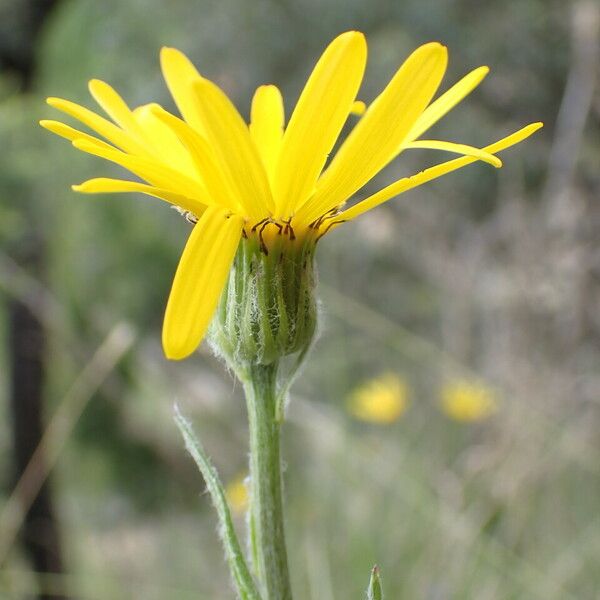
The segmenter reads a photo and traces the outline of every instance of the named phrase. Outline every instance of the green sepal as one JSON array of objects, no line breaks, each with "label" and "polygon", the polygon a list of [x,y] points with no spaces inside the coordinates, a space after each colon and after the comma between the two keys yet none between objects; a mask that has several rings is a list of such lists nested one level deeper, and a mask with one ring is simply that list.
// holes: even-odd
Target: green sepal
[{"label": "green sepal", "polygon": [[182,415],[176,405],[174,419],[184,439],[186,448],[198,467],[204,479],[213,504],[217,512],[219,524],[219,533],[225,549],[226,557],[238,596],[242,600],[262,600],[246,563],[233,523],[225,492],[217,472],[196,435],[190,423]]},{"label": "green sepal", "polygon": [[380,572],[379,568],[376,564],[371,571],[371,576],[369,586],[367,592],[367,600],[383,600],[383,595],[381,583]]}]

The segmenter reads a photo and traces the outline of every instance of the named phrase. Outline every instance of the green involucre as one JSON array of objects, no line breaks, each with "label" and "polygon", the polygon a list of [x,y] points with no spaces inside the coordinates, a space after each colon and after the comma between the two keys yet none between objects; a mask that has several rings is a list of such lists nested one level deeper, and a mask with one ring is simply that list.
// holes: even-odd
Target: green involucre
[{"label": "green involucre", "polygon": [[314,265],[315,239],[310,235],[300,239],[289,239],[286,235],[277,236],[269,242],[268,248],[259,235],[252,236],[242,240],[209,332],[209,339],[216,352],[224,357],[236,373],[245,372],[250,365],[270,365],[287,356],[305,351],[309,346],[315,333],[317,318],[317,307],[314,291],[316,280]]}]

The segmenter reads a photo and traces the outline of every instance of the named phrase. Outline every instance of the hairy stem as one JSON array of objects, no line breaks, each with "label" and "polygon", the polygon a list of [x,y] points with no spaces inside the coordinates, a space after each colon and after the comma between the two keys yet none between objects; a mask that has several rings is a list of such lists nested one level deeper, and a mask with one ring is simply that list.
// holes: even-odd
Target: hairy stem
[{"label": "hairy stem", "polygon": [[250,531],[254,568],[262,589],[265,600],[292,600],[288,568],[284,529],[280,451],[280,423],[278,419],[276,382],[277,376],[277,362],[270,365],[254,365],[249,368],[243,382],[246,396],[249,421],[250,441]]}]

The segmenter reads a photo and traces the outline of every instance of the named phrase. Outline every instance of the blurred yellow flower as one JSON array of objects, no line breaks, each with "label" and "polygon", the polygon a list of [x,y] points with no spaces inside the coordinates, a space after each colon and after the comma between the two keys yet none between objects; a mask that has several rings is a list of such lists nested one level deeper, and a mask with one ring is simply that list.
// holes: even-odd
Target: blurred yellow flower
[{"label": "blurred yellow flower", "polygon": [[405,411],[408,404],[408,387],[405,381],[393,373],[385,373],[362,384],[351,393],[348,399],[348,411],[356,418],[360,420],[373,423],[386,424],[396,421]]},{"label": "blurred yellow flower", "polygon": [[441,407],[444,413],[452,419],[462,422],[474,422],[485,419],[497,410],[497,403],[494,394],[491,389],[481,382],[465,380],[455,380],[446,384],[441,393]]},{"label": "blurred yellow flower", "polygon": [[228,503],[232,512],[236,515],[242,515],[247,511],[249,504],[249,495],[246,480],[249,474],[245,473],[242,473],[230,481],[227,485],[225,490]]}]

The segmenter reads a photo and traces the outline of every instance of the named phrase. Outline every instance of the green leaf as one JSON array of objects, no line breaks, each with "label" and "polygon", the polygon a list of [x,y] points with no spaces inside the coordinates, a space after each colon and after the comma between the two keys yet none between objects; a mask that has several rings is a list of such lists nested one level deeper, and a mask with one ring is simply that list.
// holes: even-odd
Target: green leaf
[{"label": "green leaf", "polygon": [[371,576],[369,586],[367,592],[367,600],[383,600],[383,595],[380,576],[380,572],[379,568],[376,564],[372,569]]},{"label": "green leaf", "polygon": [[233,578],[238,595],[241,600],[262,600],[258,592],[247,565],[237,537],[226,498],[225,492],[216,470],[194,432],[190,423],[182,415],[176,405],[174,419],[184,439],[186,448],[196,463],[204,479],[213,503],[217,511],[220,526],[219,531],[225,549],[227,561]]}]

